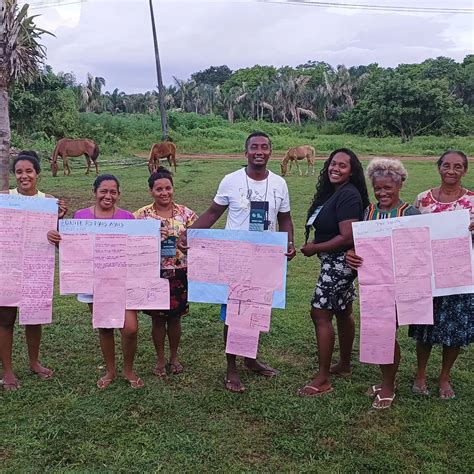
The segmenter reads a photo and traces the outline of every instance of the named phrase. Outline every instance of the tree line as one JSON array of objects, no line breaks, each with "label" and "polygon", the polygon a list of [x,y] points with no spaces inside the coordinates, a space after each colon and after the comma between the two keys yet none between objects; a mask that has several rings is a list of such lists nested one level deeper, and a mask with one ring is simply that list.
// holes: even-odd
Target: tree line
[{"label": "tree line", "polygon": [[[221,115],[231,122],[250,119],[299,125],[309,121],[319,125],[334,122],[340,124],[343,131],[370,136],[398,135],[405,141],[416,135],[443,134],[466,135],[474,130],[474,55],[469,55],[460,63],[446,57],[428,59],[419,64],[403,64],[393,68],[383,68],[375,64],[348,67],[341,65],[334,67],[322,61],[312,61],[293,67],[254,66],[233,71],[226,65],[213,66],[193,74],[186,80],[174,78],[174,83],[165,88],[165,102],[167,110]],[[10,102],[11,122],[15,130],[21,134],[41,131],[57,138],[72,132],[80,112],[120,114],[127,113],[158,113],[158,91],[130,94],[119,90],[105,91],[106,79],[88,74],[85,83],[79,83],[73,73],[54,73],[50,66],[46,66],[29,86],[18,84],[13,87]]]}]

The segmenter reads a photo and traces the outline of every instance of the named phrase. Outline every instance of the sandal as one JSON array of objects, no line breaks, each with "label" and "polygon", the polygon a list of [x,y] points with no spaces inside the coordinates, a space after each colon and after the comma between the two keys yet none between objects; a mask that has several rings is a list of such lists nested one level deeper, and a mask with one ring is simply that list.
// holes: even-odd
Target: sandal
[{"label": "sandal", "polygon": [[[395,397],[395,392],[392,397],[387,397],[381,398],[379,394],[376,395],[375,399],[372,404],[372,408],[379,410],[387,409],[391,407],[394,399]],[[387,404],[381,405],[381,402],[388,402]]]},{"label": "sandal", "polygon": [[0,379],[0,385],[3,389],[5,391],[15,391],[19,389],[20,387],[20,385],[17,379],[16,378],[14,382],[5,382],[4,379]]},{"label": "sandal", "polygon": [[144,385],[145,385],[143,381],[140,377],[136,377],[138,378],[132,380],[125,378],[129,383],[131,388],[135,389],[139,389],[144,387]]},{"label": "sandal", "polygon": [[249,371],[257,375],[258,375],[271,378],[278,375],[279,371],[265,364],[261,364],[261,366],[257,367],[249,367],[245,364],[244,363],[245,368]]},{"label": "sandal", "polygon": [[99,378],[96,383],[96,386],[100,389],[105,389],[112,383],[114,379],[112,378],[106,378],[105,376],[100,378]]},{"label": "sandal", "polygon": [[428,396],[431,394],[430,393],[426,384],[424,384],[421,386],[420,386],[415,383],[412,386],[412,393],[416,394],[417,395]]},{"label": "sandal", "polygon": [[245,386],[239,381],[240,382],[233,381],[229,379],[225,378],[224,381],[225,389],[230,392],[233,393],[244,393],[246,390]]},{"label": "sandal", "polygon": [[50,369],[43,367],[42,370],[37,371],[30,368],[30,372],[32,375],[36,375],[40,378],[44,380],[50,379],[53,377],[54,373],[55,372]]},{"label": "sandal", "polygon": [[445,400],[454,399],[456,395],[452,387],[450,385],[446,388],[439,388],[439,398],[443,400]]},{"label": "sandal", "polygon": [[381,386],[379,385],[372,385],[366,392],[366,394],[367,396],[372,397],[376,396],[380,391],[381,390]]},{"label": "sandal", "polygon": [[183,365],[178,362],[176,363],[169,363],[169,368],[170,372],[172,375],[176,375],[182,373],[184,369]]},{"label": "sandal", "polygon": [[160,377],[165,377],[167,374],[166,366],[160,367],[158,365],[154,367],[153,371],[152,371],[155,376]]},{"label": "sandal", "polygon": [[[305,386],[299,389],[298,391],[298,395],[302,397],[314,397],[319,396],[324,394],[328,394],[334,391],[334,388],[331,386],[325,389],[321,389],[317,387],[310,385],[305,385]],[[307,391],[306,393],[303,391]]]}]

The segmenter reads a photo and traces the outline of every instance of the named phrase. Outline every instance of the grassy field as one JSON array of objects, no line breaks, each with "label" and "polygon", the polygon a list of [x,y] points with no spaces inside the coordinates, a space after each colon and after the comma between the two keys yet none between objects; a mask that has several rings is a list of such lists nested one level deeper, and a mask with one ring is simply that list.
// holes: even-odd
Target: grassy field
[{"label": "grassy field", "polygon": [[[45,328],[42,349],[44,363],[56,370],[53,380],[41,381],[28,373],[23,328],[17,327],[14,349],[15,364],[23,389],[13,393],[0,392],[0,472],[124,471],[129,472],[152,471],[177,472],[215,471],[230,472],[252,471],[271,472],[471,472],[474,464],[473,438],[474,355],[472,347],[463,351],[452,375],[457,399],[443,402],[436,397],[436,378],[440,362],[440,350],[434,350],[430,364],[429,382],[433,395],[427,398],[415,397],[410,391],[415,365],[415,346],[404,327],[399,332],[402,354],[397,397],[391,410],[375,413],[364,393],[368,386],[379,380],[378,367],[358,364],[357,341],[354,353],[352,379],[334,379],[335,393],[320,398],[302,399],[296,396],[297,389],[311,377],[316,365],[314,329],[309,317],[309,302],[317,274],[317,259],[299,256],[289,264],[287,310],[273,310],[272,331],[261,338],[260,357],[281,371],[280,376],[271,380],[244,373],[243,380],[249,390],[241,396],[223,391],[224,360],[221,324],[217,306],[192,304],[190,314],[183,322],[181,358],[186,370],[182,375],[158,379],[151,374],[154,360],[149,317],[141,315],[136,369],[146,382],[144,390],[134,391],[120,379],[103,392],[94,383],[103,372],[103,362],[87,308],[72,297],[56,297],[54,301],[54,324]],[[176,201],[201,212],[207,207],[223,175],[237,169],[244,161],[183,161],[179,165],[175,181]],[[52,179],[46,171],[41,183],[42,190],[67,199],[71,210],[90,205],[92,178],[83,176],[82,161],[72,160],[73,176]],[[122,180],[122,207],[132,210],[149,203],[146,167],[115,163],[105,157],[102,171],[113,172]],[[314,190],[315,178],[288,177],[297,245],[302,244],[304,215]],[[417,193],[439,183],[435,163],[407,162],[409,177],[402,197],[411,202]],[[474,190],[474,174],[472,170],[464,184]],[[271,161],[270,168],[276,172],[279,164]]]}]

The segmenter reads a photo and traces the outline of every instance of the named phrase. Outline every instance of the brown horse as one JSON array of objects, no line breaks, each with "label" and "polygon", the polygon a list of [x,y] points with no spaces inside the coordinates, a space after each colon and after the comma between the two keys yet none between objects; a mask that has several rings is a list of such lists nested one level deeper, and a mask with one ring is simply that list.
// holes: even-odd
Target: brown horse
[{"label": "brown horse", "polygon": [[[285,156],[280,165],[281,167],[281,175],[286,177],[287,171],[289,176],[291,172],[292,163],[295,162],[298,171],[300,176],[302,175],[301,169],[300,169],[298,161],[301,160],[306,159],[308,168],[305,174],[306,176],[309,174],[310,166],[312,169],[312,175],[314,175],[315,148],[309,145],[304,145],[291,148],[287,151]],[[289,163],[289,171],[288,168],[288,161]]]},{"label": "brown horse", "polygon": [[153,145],[151,149],[149,158],[148,167],[150,175],[158,169],[160,165],[160,158],[166,158],[170,167],[173,165],[176,174],[176,146],[173,142],[165,141]]},{"label": "brown horse", "polygon": [[51,160],[51,169],[53,177],[57,177],[58,167],[58,157],[62,158],[63,161],[64,175],[70,175],[71,172],[69,164],[68,157],[77,157],[83,155],[85,155],[87,163],[87,169],[85,174],[88,175],[92,162],[95,166],[97,176],[99,173],[97,159],[99,155],[99,147],[93,140],[85,139],[73,139],[63,138],[58,141],[53,153]]}]

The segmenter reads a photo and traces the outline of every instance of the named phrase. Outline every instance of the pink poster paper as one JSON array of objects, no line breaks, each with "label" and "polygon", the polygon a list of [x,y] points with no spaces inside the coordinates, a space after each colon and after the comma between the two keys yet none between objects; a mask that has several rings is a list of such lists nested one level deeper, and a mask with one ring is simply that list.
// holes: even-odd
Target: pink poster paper
[{"label": "pink poster paper", "polygon": [[126,309],[133,309],[166,310],[170,310],[170,293],[169,280],[157,277],[152,278],[136,278],[132,279],[128,278],[126,288],[127,293],[126,304]]},{"label": "pink poster paper", "polygon": [[228,298],[234,300],[245,301],[271,305],[273,296],[273,291],[268,288],[266,288],[259,286],[252,286],[239,283],[231,283],[229,286],[229,294]]},{"label": "pink poster paper", "polygon": [[261,286],[273,289],[271,290],[281,291],[283,287],[283,279],[285,267],[287,260],[283,250],[280,246],[257,244],[254,247],[254,253],[252,261],[251,274],[251,283],[256,286]]},{"label": "pink poster paper", "polygon": [[93,290],[94,266],[93,267],[94,247],[94,236],[90,234],[63,234],[59,247],[60,269],[60,295],[79,293],[92,294]]},{"label": "pink poster paper", "polygon": [[226,353],[255,359],[258,351],[259,335],[260,334],[259,330],[235,326],[229,326],[227,334]]},{"label": "pink poster paper", "polygon": [[125,319],[126,295],[125,278],[94,278],[93,301],[93,314],[92,316],[94,329],[101,328],[123,328]]},{"label": "pink poster paper", "polygon": [[394,284],[394,273],[392,247],[392,239],[389,237],[381,237],[357,239],[355,247],[356,254],[363,258],[363,263],[358,270],[358,279],[360,285],[369,285]]},{"label": "pink poster paper", "polygon": [[419,324],[432,325],[433,323],[433,300],[431,296],[421,297],[415,300],[397,301],[397,316],[399,325]]},{"label": "pink poster paper", "polygon": [[127,241],[127,279],[159,278],[160,273],[160,259],[159,246],[157,237],[151,236],[128,236]]},{"label": "pink poster paper", "polygon": [[471,236],[466,237],[436,240],[432,240],[432,246],[435,280],[436,288],[451,288],[459,286],[466,286],[471,285],[473,281],[473,277],[471,265]]},{"label": "pink poster paper", "polygon": [[250,283],[252,268],[252,262],[254,255],[253,249],[254,245],[249,243],[240,241],[222,240],[219,252],[219,283],[228,284],[235,282],[246,283]]},{"label": "pink poster paper", "polygon": [[395,268],[395,277],[402,277],[432,276],[432,258],[430,240],[430,231],[429,227],[418,227],[416,228],[408,228],[394,229],[392,233],[392,237]]}]

